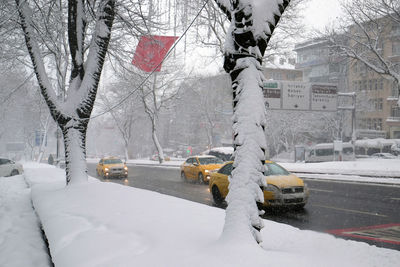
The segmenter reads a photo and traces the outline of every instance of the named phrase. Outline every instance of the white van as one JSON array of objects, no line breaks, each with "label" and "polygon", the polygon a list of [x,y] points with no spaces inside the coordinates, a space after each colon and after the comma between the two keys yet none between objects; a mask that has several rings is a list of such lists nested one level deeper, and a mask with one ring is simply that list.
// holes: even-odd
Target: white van
[{"label": "white van", "polygon": [[[306,162],[315,162],[336,161],[334,160],[339,161],[340,160],[340,156],[338,151],[334,151],[334,148],[333,143],[321,143],[323,144],[318,144],[313,147],[307,154],[306,152]],[[343,143],[342,146],[342,156],[341,160],[346,161],[354,160],[353,145],[350,143]]]}]

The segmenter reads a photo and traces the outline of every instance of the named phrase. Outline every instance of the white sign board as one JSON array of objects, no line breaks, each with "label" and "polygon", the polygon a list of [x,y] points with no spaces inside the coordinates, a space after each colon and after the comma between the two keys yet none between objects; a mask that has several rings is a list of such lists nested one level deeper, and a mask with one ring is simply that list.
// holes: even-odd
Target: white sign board
[{"label": "white sign board", "polygon": [[289,81],[279,81],[269,80],[264,82],[263,87],[263,91],[265,103],[267,109],[280,109],[291,110],[314,111],[337,111],[337,86],[334,84],[312,84],[307,82]]},{"label": "white sign board", "polygon": [[270,81],[263,83],[263,91],[265,102],[266,108],[271,109],[281,109],[281,86],[280,82],[274,81],[268,82]]},{"label": "white sign board", "polygon": [[332,111],[336,111],[337,107],[337,86],[333,85],[323,84],[312,84],[311,87],[311,110]]},{"label": "white sign board", "polygon": [[343,149],[343,142],[341,141],[336,140],[333,142],[334,150],[335,151],[342,151]]},{"label": "white sign board", "polygon": [[282,93],[283,91],[282,98],[283,102],[282,109],[303,110],[310,110],[310,98],[309,96],[310,92],[310,88],[309,84],[302,82],[290,82],[286,81],[282,83]]}]

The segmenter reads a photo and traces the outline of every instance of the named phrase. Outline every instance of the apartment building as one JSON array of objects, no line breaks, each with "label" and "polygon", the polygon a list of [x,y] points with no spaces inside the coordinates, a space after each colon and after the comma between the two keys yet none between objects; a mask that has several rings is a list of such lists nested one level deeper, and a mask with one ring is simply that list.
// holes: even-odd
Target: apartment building
[{"label": "apartment building", "polygon": [[[359,137],[383,137],[396,139],[400,138],[400,110],[397,104],[398,96],[398,86],[391,77],[387,75],[383,76],[378,74],[366,65],[360,61],[353,60],[349,62],[348,80],[351,87],[357,94],[358,105],[357,114],[357,125]],[[395,63],[400,63],[400,26],[392,23],[392,21],[383,18],[385,27],[381,32],[381,37],[379,41],[379,55],[389,62],[399,66]],[[358,52],[370,53],[367,51],[362,51],[365,47],[354,45]],[[400,71],[400,67],[396,69]],[[367,30],[369,25],[366,25]]]},{"label": "apartment building", "polygon": [[[337,56],[331,45],[325,40],[319,39],[315,39],[295,45],[295,50],[297,57],[296,69],[303,71],[304,81],[316,82],[337,83],[339,92],[356,92],[357,98],[356,120],[357,138],[374,138],[378,137],[395,138],[400,138],[400,110],[396,104],[398,97],[398,85],[388,76],[379,75],[360,61],[347,59],[342,56]],[[387,59],[393,63],[400,62],[400,25],[392,25],[389,20],[386,24],[380,44],[380,55]],[[356,47],[356,49],[364,49],[361,47]],[[351,40],[349,45],[354,45]]]}]

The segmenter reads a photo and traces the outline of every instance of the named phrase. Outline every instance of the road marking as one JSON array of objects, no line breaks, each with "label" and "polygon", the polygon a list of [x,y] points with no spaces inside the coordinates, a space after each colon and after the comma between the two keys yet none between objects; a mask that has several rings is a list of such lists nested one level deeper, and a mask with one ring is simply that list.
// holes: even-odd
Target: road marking
[{"label": "road marking", "polygon": [[321,179],[297,175],[299,177],[307,181],[316,182],[334,183],[347,184],[356,184],[368,186],[378,186],[383,187],[400,188],[400,186],[399,184],[389,183],[379,183],[378,181],[374,182],[360,181],[340,180],[326,179]]},{"label": "road marking", "polygon": [[378,225],[358,228],[340,229],[332,230],[328,230],[327,232],[335,235],[344,236],[360,239],[364,239],[395,244],[400,245],[400,224],[388,224],[384,225]]},{"label": "road marking", "polygon": [[400,200],[400,198],[389,198],[395,200]]},{"label": "road marking", "polygon": [[309,190],[316,191],[325,192],[329,192],[330,193],[334,191],[329,190],[318,189],[314,188],[309,188]]},{"label": "road marking", "polygon": [[343,211],[356,213],[361,214],[376,216],[381,217],[387,217],[386,215],[376,214],[378,213],[373,213],[362,211],[347,209],[335,207],[322,205],[315,204],[311,204],[314,206],[326,208],[330,209],[339,210]]}]

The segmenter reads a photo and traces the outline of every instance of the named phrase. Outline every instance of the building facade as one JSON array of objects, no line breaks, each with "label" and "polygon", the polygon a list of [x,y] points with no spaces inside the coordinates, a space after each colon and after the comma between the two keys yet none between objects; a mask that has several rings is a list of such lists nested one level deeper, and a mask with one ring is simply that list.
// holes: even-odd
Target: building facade
[{"label": "building facade", "polygon": [[[397,105],[397,101],[399,96],[397,84],[392,77],[385,75],[380,75],[359,60],[353,60],[348,62],[349,68],[348,75],[349,85],[357,94],[358,107],[357,118],[358,135],[360,139],[364,137],[384,137],[394,139],[400,138],[400,110]],[[385,18],[382,18],[377,20],[384,26],[380,32],[380,36],[378,40],[378,54],[387,62],[395,67],[400,63],[400,26]],[[351,41],[352,46],[356,49],[357,53],[368,56],[373,53],[360,46]],[[357,35],[357,27],[350,32]],[[369,25],[365,25],[365,29],[369,29]],[[396,71],[400,71],[400,68],[397,67]]]},{"label": "building facade", "polygon": [[[398,98],[398,86],[392,78],[378,74],[363,63],[356,60],[350,60],[342,56],[338,56],[328,42],[320,39],[316,39],[305,42],[296,45],[295,50],[297,57],[296,69],[303,71],[304,81],[316,82],[337,83],[339,92],[355,92],[357,101],[356,110],[356,134],[358,139],[383,137],[386,138],[400,138],[400,110],[396,103]],[[400,26],[387,23],[386,27],[384,31],[381,46],[381,55],[392,62],[400,62]]]}]

